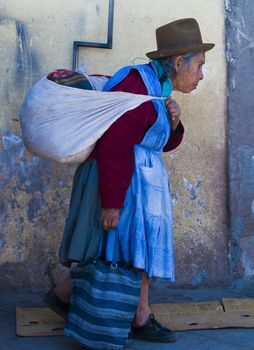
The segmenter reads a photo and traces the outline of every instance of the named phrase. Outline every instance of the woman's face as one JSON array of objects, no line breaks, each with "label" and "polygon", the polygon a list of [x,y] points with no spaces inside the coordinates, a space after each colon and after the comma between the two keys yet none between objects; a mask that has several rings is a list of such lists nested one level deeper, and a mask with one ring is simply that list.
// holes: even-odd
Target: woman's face
[{"label": "woman's face", "polygon": [[205,63],[205,53],[199,53],[193,57],[189,63],[185,63],[182,56],[177,56],[175,60],[175,64],[176,74],[172,82],[173,86],[173,90],[178,91],[185,93],[189,93],[197,88],[199,81],[203,79],[202,67]]}]

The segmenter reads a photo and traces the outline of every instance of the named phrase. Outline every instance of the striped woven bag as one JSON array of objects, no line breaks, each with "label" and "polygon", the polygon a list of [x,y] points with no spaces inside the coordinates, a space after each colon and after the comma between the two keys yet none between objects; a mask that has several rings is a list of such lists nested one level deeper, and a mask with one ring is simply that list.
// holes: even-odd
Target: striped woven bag
[{"label": "striped woven bag", "polygon": [[72,270],[73,291],[70,310],[64,333],[69,336],[92,349],[103,349],[107,350],[112,349],[117,350],[123,348],[128,342],[131,323],[134,317],[137,305],[139,300],[141,281],[141,273],[113,264],[108,264],[98,260],[91,260],[83,266],[80,265]]}]

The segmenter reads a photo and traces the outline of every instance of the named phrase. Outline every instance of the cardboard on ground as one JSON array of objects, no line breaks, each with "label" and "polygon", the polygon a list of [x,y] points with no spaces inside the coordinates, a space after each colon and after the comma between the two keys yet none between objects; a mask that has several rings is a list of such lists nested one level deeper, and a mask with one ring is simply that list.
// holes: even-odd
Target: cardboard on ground
[{"label": "cardboard on ground", "polygon": [[[170,304],[151,304],[152,311],[155,315],[156,319],[165,326],[175,330],[215,329],[222,328],[254,328],[254,299],[231,299],[225,298],[222,302],[216,301],[192,303]],[[18,336],[43,336],[62,335],[64,327],[65,321],[50,309],[39,307],[24,308],[18,307],[16,310],[16,331]]]}]

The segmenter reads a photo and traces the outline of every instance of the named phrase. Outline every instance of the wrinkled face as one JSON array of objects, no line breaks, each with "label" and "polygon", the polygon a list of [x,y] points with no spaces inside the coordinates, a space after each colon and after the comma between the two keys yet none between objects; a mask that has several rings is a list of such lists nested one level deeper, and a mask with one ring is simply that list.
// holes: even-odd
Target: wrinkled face
[{"label": "wrinkled face", "polygon": [[172,82],[174,90],[179,91],[185,93],[189,93],[197,88],[199,81],[203,79],[203,75],[202,68],[205,63],[205,53],[199,53],[190,59],[191,60],[186,64],[181,56],[177,56],[175,60],[175,64],[176,74]]}]

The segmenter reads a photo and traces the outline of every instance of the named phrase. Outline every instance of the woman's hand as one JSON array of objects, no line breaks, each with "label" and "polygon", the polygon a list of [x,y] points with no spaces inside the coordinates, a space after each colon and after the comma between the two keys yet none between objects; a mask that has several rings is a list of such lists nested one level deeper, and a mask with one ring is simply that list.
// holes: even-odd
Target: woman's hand
[{"label": "woman's hand", "polygon": [[165,102],[165,105],[168,111],[171,122],[171,129],[175,131],[179,123],[181,114],[181,110],[180,107],[177,102],[170,97],[168,97]]},{"label": "woman's hand", "polygon": [[119,221],[119,213],[120,209],[108,208],[102,208],[101,213],[101,219],[102,225],[105,230],[114,229],[117,225]]}]

